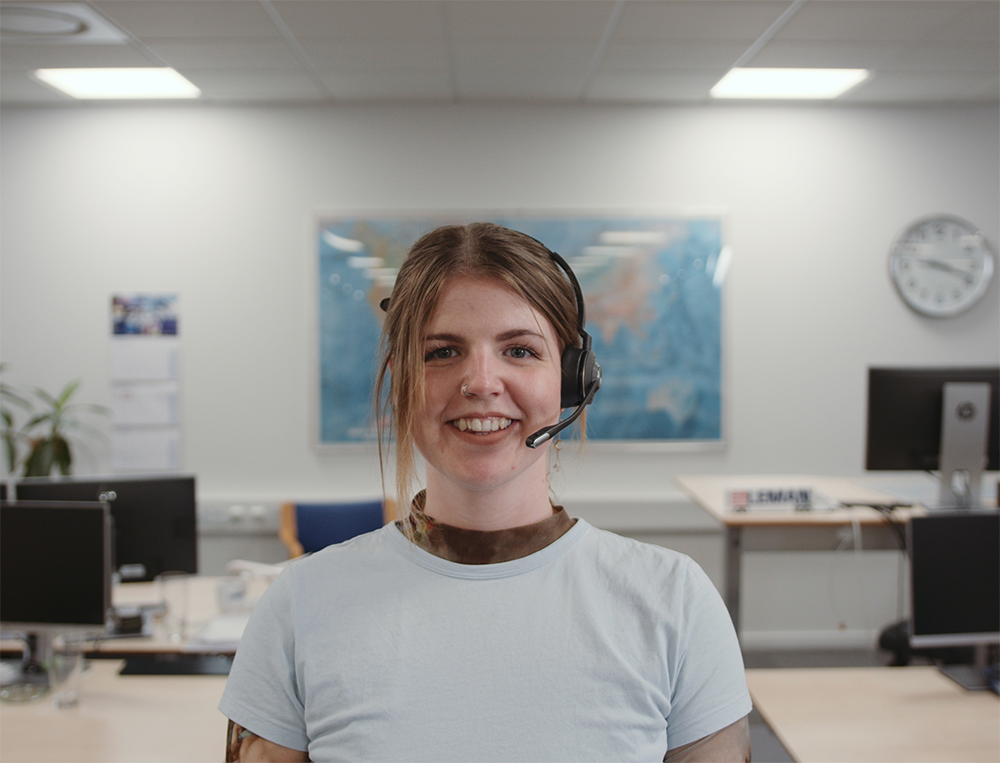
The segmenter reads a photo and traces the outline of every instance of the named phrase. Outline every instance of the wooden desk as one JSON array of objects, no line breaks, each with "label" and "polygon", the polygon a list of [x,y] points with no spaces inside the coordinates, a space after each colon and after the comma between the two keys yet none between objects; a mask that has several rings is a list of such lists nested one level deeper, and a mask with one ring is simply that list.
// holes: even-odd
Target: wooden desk
[{"label": "wooden desk", "polygon": [[747,670],[747,681],[756,708],[794,758],[801,763],[873,763],[937,761],[1000,761],[1000,699],[990,691],[968,692],[930,666],[901,668],[852,668]]},{"label": "wooden desk", "polygon": [[898,549],[902,547],[898,531],[909,516],[927,513],[921,508],[895,510],[894,516],[901,526],[894,530],[884,516],[874,509],[864,508],[806,511],[770,510],[733,511],[729,508],[727,495],[730,490],[776,487],[812,487],[815,492],[844,504],[892,504],[898,500],[893,496],[852,482],[848,479],[810,475],[708,475],[675,477],[674,482],[704,510],[725,526],[724,583],[723,596],[738,633],[740,629],[740,602],[743,551],[835,550],[840,542],[836,534],[838,529],[857,523],[862,531],[862,547],[868,549]]},{"label": "wooden desk", "polygon": [[216,709],[226,682],[226,676],[119,676],[120,660],[94,660],[82,677],[79,704],[72,708],[56,709],[48,697],[29,703],[0,703],[0,760],[21,763],[44,761],[67,763],[161,761],[165,763],[201,763],[224,760],[227,719]]}]

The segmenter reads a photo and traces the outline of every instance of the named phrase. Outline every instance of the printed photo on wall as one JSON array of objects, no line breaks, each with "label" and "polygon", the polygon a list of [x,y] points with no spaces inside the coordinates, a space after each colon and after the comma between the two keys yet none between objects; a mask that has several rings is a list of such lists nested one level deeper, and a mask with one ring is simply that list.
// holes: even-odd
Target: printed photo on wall
[{"label": "printed photo on wall", "polygon": [[130,295],[113,295],[112,300],[112,334],[117,335],[178,335],[178,294],[132,294]]}]

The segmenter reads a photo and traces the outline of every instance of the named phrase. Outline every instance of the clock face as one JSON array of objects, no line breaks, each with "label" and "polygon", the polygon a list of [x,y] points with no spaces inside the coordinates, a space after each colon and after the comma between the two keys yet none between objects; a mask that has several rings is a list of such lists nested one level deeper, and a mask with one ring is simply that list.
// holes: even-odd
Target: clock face
[{"label": "clock face", "polygon": [[948,216],[933,216],[916,221],[898,236],[890,252],[890,274],[899,294],[910,307],[923,314],[936,317],[952,316],[967,310],[985,294],[993,274],[994,256],[983,234],[974,226],[959,218]]}]

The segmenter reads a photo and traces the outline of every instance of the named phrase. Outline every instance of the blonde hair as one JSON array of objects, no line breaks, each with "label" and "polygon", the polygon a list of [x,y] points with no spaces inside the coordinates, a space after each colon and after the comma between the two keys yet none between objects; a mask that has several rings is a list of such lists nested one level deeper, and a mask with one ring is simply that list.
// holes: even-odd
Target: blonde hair
[{"label": "blonde hair", "polygon": [[381,335],[379,368],[374,388],[374,410],[383,483],[389,442],[394,438],[396,459],[395,488],[398,516],[405,531],[410,532],[412,490],[417,480],[414,437],[415,422],[425,403],[424,332],[447,282],[454,277],[465,276],[493,279],[525,300],[551,323],[561,347],[580,344],[578,307],[572,286],[545,246],[528,235],[491,223],[482,222],[461,226],[443,226],[424,235],[412,246],[396,278]]}]

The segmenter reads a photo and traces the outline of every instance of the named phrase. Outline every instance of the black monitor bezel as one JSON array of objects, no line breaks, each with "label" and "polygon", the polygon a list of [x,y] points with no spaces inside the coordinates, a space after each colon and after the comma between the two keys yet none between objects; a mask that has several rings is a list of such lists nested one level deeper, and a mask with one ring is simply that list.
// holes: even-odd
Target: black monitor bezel
[{"label": "black monitor bezel", "polygon": [[[102,502],[52,501],[6,501],[0,501],[0,512],[5,513],[12,508],[16,510],[42,511],[58,509],[89,512],[99,515],[102,526],[101,575],[102,580],[101,605],[102,617],[85,621],[73,622],[68,618],[41,621],[11,616],[9,609],[9,597],[0,597],[0,611],[4,607],[3,600],[7,600],[8,612],[0,612],[0,628],[6,632],[25,632],[51,634],[75,632],[89,634],[105,632],[112,606],[112,562],[113,558],[112,521],[110,507]],[[17,584],[23,581],[23,573],[17,574],[12,570],[5,570],[2,576],[7,585]]]},{"label": "black monitor bezel", "polygon": [[[917,648],[957,647],[1000,643],[1000,512],[993,510],[953,510],[932,512],[925,516],[911,517],[907,523],[907,546],[909,557],[909,631],[910,647]],[[969,627],[929,628],[927,622],[927,606],[938,607],[934,619],[941,619],[952,604],[968,602],[952,590],[956,585],[976,592],[982,601],[994,610],[987,614],[991,625],[987,627]],[[970,542],[975,543],[981,541],[997,554],[997,560],[983,559],[979,565],[987,567],[973,580],[963,580],[962,564],[970,559]],[[956,527],[959,541],[963,540],[961,533],[966,533],[960,548],[943,549],[947,555],[944,560],[939,556],[928,557],[928,552],[939,555],[945,542],[956,543]],[[958,579],[942,579],[950,574]],[[970,522],[964,529],[960,522]],[[937,590],[941,585],[950,590]]]},{"label": "black monitor bezel", "polygon": [[[897,367],[869,367],[866,432],[865,469],[871,471],[937,471],[940,467],[942,393],[944,382],[988,382],[991,388],[986,471],[1000,471],[1000,366]],[[905,390],[912,404],[906,405],[899,398],[900,390]]]},{"label": "black monitor bezel", "polygon": [[[133,569],[128,565],[142,564],[143,573],[122,574],[122,582],[149,582],[162,572],[179,571],[198,574],[198,550],[196,476],[189,473],[166,474],[126,474],[23,479],[14,483],[14,495],[19,499],[39,500],[38,491],[47,499],[66,500],[95,500],[113,490],[117,497],[109,502],[114,523],[114,570]],[[181,506],[156,516],[153,529],[142,526],[141,509],[135,506],[134,491],[152,488],[157,483],[165,483],[182,493]]]}]

